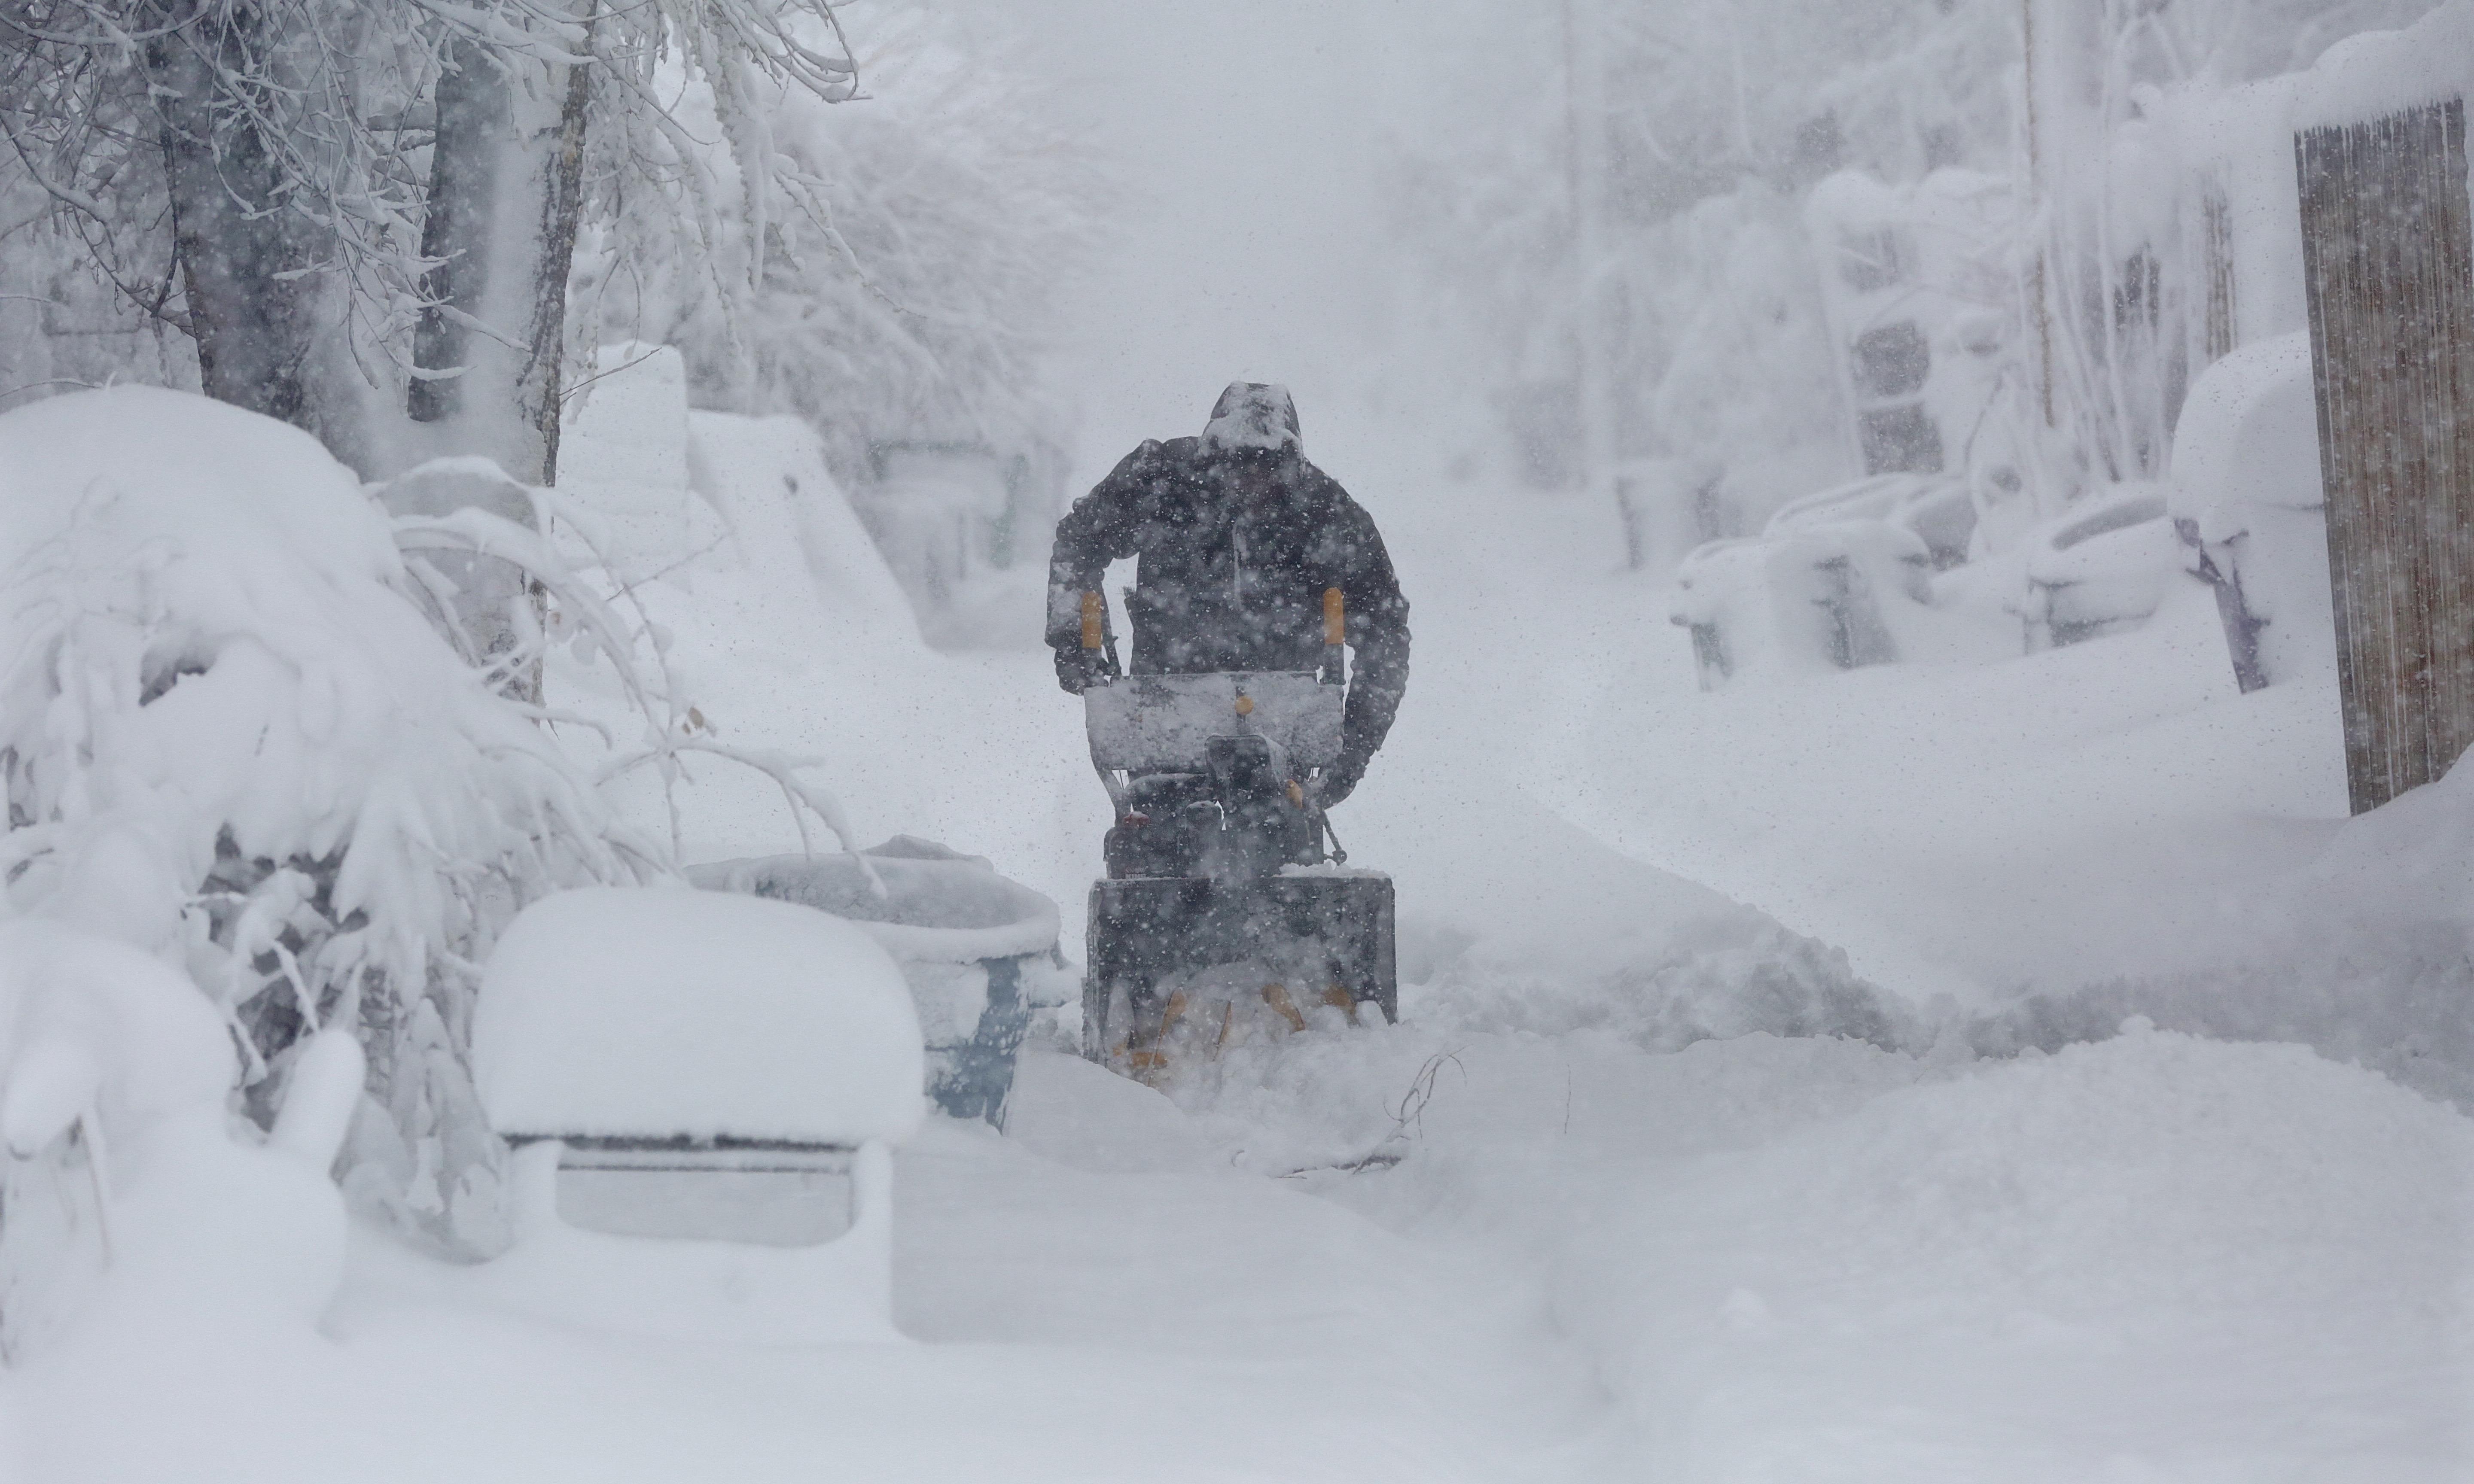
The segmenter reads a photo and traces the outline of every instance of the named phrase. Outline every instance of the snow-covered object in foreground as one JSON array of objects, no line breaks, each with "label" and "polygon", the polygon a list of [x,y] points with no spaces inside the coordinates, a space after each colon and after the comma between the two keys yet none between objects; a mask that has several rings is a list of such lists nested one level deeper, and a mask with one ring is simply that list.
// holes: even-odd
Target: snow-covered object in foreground
[{"label": "snow-covered object in foreground", "polygon": [[450,1244],[489,1245],[495,1153],[479,1136],[451,1027],[462,1025],[470,984],[455,966],[483,952],[501,914],[546,884],[631,878],[653,858],[610,822],[591,784],[521,708],[502,699],[424,617],[388,519],[351,473],[302,430],[196,395],[128,386],[46,399],[0,416],[0,757],[12,825],[0,843],[8,907],[73,922],[180,961],[224,1013],[253,1032],[252,1082],[278,1074],[302,1031],[335,1020],[370,1035],[376,1086],[395,1117],[358,1120],[355,1188]]},{"label": "snow-covered object in foreground", "polygon": [[898,968],[857,926],[801,906],[709,892],[594,888],[548,897],[518,916],[486,969],[473,1040],[477,1085],[495,1128],[516,1145],[516,1242],[487,1278],[508,1302],[589,1324],[650,1333],[789,1343],[890,1337],[891,1151],[921,1120],[922,1056],[917,1022]]},{"label": "snow-covered object in foreground", "polygon": [[357,1045],[339,1031],[315,1037],[297,1060],[274,1136],[263,1148],[236,1144],[227,1130],[225,1101],[239,1069],[230,1039],[206,1001],[182,974],[130,945],[55,922],[23,920],[0,925],[0,1356],[17,1356],[72,1328],[122,1352],[133,1367],[159,1364],[269,1327],[307,1330],[341,1279],[345,1226],[341,1198],[327,1174],[358,1094],[363,1067]]},{"label": "snow-covered object in foreground", "polygon": [[2169,509],[2191,568],[2216,589],[2234,672],[2244,690],[2335,671],[2334,627],[2312,356],[2307,330],[2245,345],[2216,362],[2194,384],[2176,430]]},{"label": "snow-covered object in foreground", "polygon": [[921,1116],[919,1031],[910,997],[894,961],[860,927],[804,907],[716,893],[667,889],[591,888],[549,896],[517,916],[486,966],[474,1027],[475,1082],[493,1127],[502,1135],[765,1139],[845,1145],[907,1139]]}]

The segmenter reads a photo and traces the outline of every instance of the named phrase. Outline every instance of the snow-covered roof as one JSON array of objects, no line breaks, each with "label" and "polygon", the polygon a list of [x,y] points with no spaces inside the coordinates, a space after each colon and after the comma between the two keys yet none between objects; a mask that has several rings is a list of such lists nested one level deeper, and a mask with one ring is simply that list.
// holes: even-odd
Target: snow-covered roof
[{"label": "snow-covered roof", "polygon": [[887,952],[855,925],[801,905],[678,888],[593,888],[551,895],[522,911],[502,936],[484,971],[473,1040],[477,1090],[493,1127],[507,1137],[739,1137],[833,1144],[906,1139],[921,1119],[924,1068],[918,1021],[902,975]]}]

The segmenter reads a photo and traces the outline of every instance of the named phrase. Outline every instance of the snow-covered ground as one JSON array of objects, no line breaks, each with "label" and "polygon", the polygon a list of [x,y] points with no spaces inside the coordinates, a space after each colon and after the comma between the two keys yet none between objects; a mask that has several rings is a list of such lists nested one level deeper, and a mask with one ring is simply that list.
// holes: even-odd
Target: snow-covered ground
[{"label": "snow-covered ground", "polygon": [[[2462,987],[2462,804],[2455,781],[2356,826],[2338,823],[2322,694],[2231,695],[2200,608],[2184,602],[2139,634],[1982,667],[1896,668],[1703,696],[1660,591],[1611,571],[1592,512],[1429,484],[1409,462],[1336,467],[1383,523],[1416,609],[1417,678],[1393,741],[1337,822],[1355,860],[1393,872],[1401,897],[1402,1023],[1243,1045],[1166,1097],[1064,1054],[1071,1018],[1026,1051],[1008,1133],[934,1118],[897,1162],[894,1344],[761,1346],[544,1318],[521,1273],[443,1264],[363,1229],[316,1328],[218,1301],[160,1308],[119,1290],[0,1380],[0,1459],[27,1479],[1047,1478],[2444,1481],[2474,1469],[2474,1124],[2448,1104],[2303,1047],[2178,1034],[2245,995],[2270,1041],[2334,1040],[2355,982],[2400,1026],[2365,1050],[2466,1065],[2447,1013],[2398,990],[2391,959],[2292,954],[2282,980],[2234,952],[2270,915],[2341,945],[2457,944],[2415,993]],[[796,425],[660,412],[617,385],[579,433],[571,487],[654,621],[712,738],[736,748],[815,754],[861,838],[936,836],[1058,898],[1073,944],[1104,810],[1043,652],[930,652]],[[704,758],[678,815],[688,861],[796,849],[796,826],[769,778]],[[2023,987],[2087,1042],[2009,1056]],[[551,701],[594,710],[585,670],[562,663]],[[650,787],[625,802],[648,831],[669,826]]]},{"label": "snow-covered ground", "polygon": [[[1009,1134],[936,1120],[899,1161],[896,1317],[912,1345],[789,1350],[643,1339],[526,1319],[485,1281],[360,1233],[344,1290],[316,1333],[270,1332],[248,1356],[110,1334],[36,1358],[9,1387],[27,1478],[704,1476],[1870,1479],[2446,1480],[2467,1470],[2474,1125],[2377,1075],[2291,1046],[2225,1043],[2147,1029],[2051,1055],[1978,1059],[1929,993],[1993,1007],[2008,988],[2168,966],[2185,914],[2239,919],[2239,892],[2338,833],[2307,693],[2239,700],[2209,681],[2208,633],[2177,610],[2141,634],[1957,674],[1888,669],[1770,692],[1700,696],[1659,598],[1603,571],[1584,511],[1551,523],[1466,491],[1419,502],[1374,471],[1342,470],[1385,524],[1417,608],[1418,679],[1393,744],[1338,822],[1357,859],[1394,871],[1402,902],[1404,1023],[1248,1048],[1173,1101],[1042,1045],[1027,1054]],[[642,589],[716,733],[740,746],[817,752],[863,839],[909,829],[982,853],[1072,907],[1096,865],[1100,797],[1039,651],[950,658],[920,647],[793,428],[698,418],[694,437],[713,552]],[[795,848],[769,783],[717,773],[685,794],[690,859]],[[1857,964],[1659,864],[1688,869],[1804,928],[1862,945]]]}]

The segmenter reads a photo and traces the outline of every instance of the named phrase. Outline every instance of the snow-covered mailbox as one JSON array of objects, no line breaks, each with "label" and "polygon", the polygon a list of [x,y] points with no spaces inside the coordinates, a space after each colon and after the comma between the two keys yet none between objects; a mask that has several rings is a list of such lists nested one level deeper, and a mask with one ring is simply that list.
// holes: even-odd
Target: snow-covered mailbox
[{"label": "snow-covered mailbox", "polygon": [[2306,675],[2335,673],[2335,637],[2312,352],[2306,330],[2246,344],[2215,363],[2194,383],[2175,434],[2170,508],[2191,569],[2214,586],[2234,674],[2244,692]]},{"label": "snow-covered mailbox", "polygon": [[650,1331],[788,1342],[889,1336],[891,1151],[914,1131],[922,1115],[920,1034],[909,993],[890,956],[856,926],[800,906],[685,889],[595,888],[560,893],[530,905],[505,931],[485,969],[473,1031],[474,1078],[492,1127],[515,1148],[517,1242],[493,1267],[510,1298],[594,1323]]},{"label": "snow-covered mailbox", "polygon": [[1058,911],[1050,898],[1000,875],[987,861],[928,841],[899,836],[859,854],[782,855],[691,867],[689,877],[701,888],[793,902],[846,920],[884,947],[898,964],[911,993],[926,1044],[927,1091],[943,1113],[1003,1128],[1018,1050],[1032,1007],[1062,1002],[1079,989],[1066,977],[1043,971],[1053,967],[1058,931]]}]

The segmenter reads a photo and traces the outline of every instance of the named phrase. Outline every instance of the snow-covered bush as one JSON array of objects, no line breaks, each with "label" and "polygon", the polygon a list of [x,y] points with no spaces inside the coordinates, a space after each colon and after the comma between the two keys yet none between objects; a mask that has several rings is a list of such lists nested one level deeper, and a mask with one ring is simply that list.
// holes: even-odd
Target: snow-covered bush
[{"label": "snow-covered bush", "polygon": [[296,1059],[280,1115],[264,1142],[230,1135],[224,1103],[239,1066],[212,1009],[179,971],[129,945],[52,922],[0,923],[0,1360],[42,1345],[86,1310],[142,1351],[159,1353],[164,1342],[217,1345],[259,1325],[307,1328],[342,1275],[344,1209],[327,1174],[356,1099],[364,1063],[353,1041],[338,1031],[312,1038]]},{"label": "snow-covered bush", "polygon": [[[0,418],[0,762],[10,811],[0,852],[7,913],[49,917],[128,944],[186,969],[239,1042],[253,1112],[265,1120],[270,1090],[309,1031],[343,1026],[362,1038],[386,1115],[356,1119],[349,1188],[448,1244],[475,1248],[495,1239],[497,1153],[474,1110],[463,1055],[475,969],[498,925],[542,890],[570,882],[635,880],[668,873],[664,850],[622,828],[525,707],[499,695],[422,613],[423,585],[383,512],[312,438],[284,424],[181,393],[122,388],[53,398]],[[413,539],[488,535],[490,526],[430,521]]]}]

